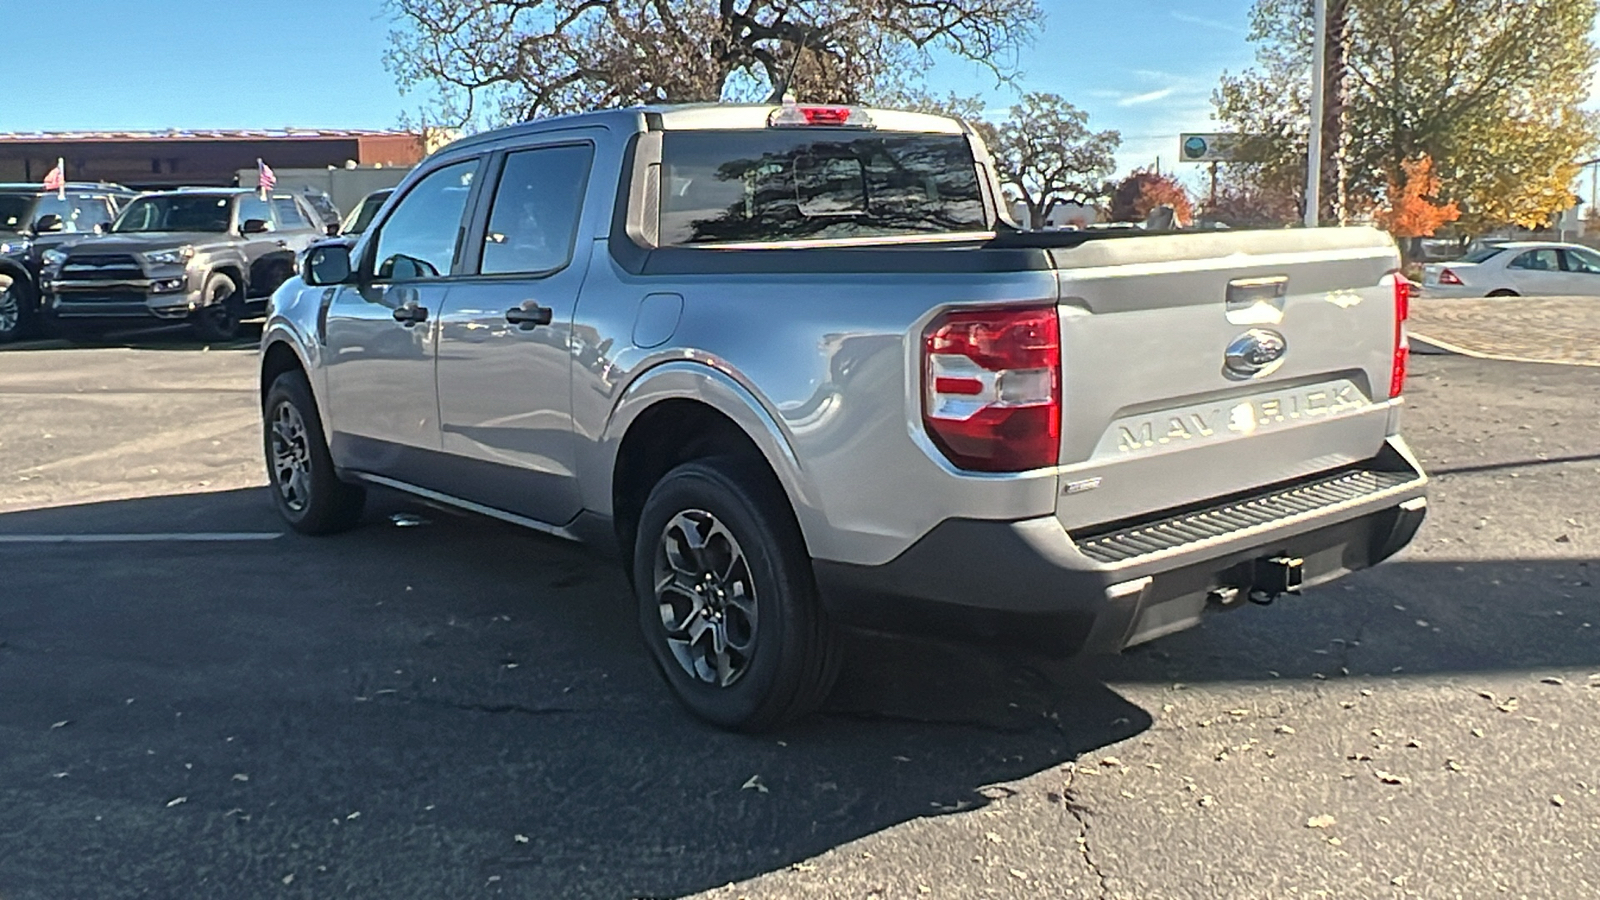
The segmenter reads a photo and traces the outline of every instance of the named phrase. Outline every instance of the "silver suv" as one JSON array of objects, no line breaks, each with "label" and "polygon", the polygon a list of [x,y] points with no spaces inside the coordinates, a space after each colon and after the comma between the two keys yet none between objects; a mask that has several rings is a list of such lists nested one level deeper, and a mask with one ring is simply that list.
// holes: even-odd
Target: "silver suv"
[{"label": "silver suv", "polygon": [[727,728],[764,729],[807,712],[823,699],[838,668],[839,625],[1024,644],[1055,652],[1112,651],[1193,625],[1206,613],[1287,594],[1385,559],[1407,544],[1425,514],[1425,476],[1398,433],[1406,361],[1406,288],[1392,241],[1371,229],[1212,233],[1018,232],[1002,214],[990,156],[960,121],[884,110],[786,105],[647,108],[540,121],[465,139],[437,153],[408,177],[356,243],[314,246],[299,275],[277,292],[262,344],[264,439],[275,501],[289,523],[305,533],[331,533],[358,523],[366,485],[381,485],[615,551],[631,576],[645,640],[675,694],[698,715]]}]

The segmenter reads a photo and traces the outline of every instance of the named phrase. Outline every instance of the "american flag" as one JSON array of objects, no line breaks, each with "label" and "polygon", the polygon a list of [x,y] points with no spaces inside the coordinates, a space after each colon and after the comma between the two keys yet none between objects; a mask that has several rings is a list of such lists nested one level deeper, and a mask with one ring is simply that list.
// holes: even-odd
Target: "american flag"
[{"label": "american flag", "polygon": [[265,196],[276,188],[277,181],[274,171],[263,161],[258,158],[258,181],[261,194]]},{"label": "american flag", "polygon": [[64,195],[66,181],[64,171],[64,160],[58,159],[58,165],[47,173],[43,182],[43,188],[47,191],[53,190],[58,192],[58,196]]}]

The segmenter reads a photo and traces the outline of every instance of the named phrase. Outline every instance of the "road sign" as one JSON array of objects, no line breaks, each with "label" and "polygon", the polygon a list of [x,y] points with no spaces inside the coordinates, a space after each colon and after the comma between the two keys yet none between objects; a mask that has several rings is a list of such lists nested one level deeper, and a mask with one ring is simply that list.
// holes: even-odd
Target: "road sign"
[{"label": "road sign", "polygon": [[1185,133],[1180,135],[1180,159],[1184,161],[1205,163],[1234,161],[1238,158],[1236,154],[1245,136],[1233,133]]}]

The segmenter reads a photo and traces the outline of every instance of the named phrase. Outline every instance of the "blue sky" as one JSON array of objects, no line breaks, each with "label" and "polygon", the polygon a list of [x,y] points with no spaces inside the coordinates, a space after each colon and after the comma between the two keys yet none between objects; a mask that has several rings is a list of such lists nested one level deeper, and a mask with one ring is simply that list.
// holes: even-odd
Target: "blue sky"
[{"label": "blue sky", "polygon": [[[419,101],[402,97],[382,65],[388,30],[380,0],[163,0],[157,15],[151,3],[126,0],[53,0],[47,17],[54,35],[9,41],[0,59],[0,82],[11,86],[0,106],[0,131],[201,128],[388,128]],[[1178,132],[1209,129],[1210,93],[1222,70],[1237,71],[1251,64],[1252,52],[1245,39],[1250,0],[1040,0],[1048,15],[1038,41],[1021,56],[1024,89],[1057,92],[1089,112],[1094,128],[1117,128],[1125,138],[1118,161],[1124,170],[1176,158]],[[937,63],[927,75],[934,91],[983,92],[997,115],[1016,98],[1010,91],[992,89],[993,79],[969,63],[950,61]],[[127,50],[97,56],[79,36],[120,36]],[[12,18],[26,0],[0,0],[0,33],[14,35],[23,31]]]}]

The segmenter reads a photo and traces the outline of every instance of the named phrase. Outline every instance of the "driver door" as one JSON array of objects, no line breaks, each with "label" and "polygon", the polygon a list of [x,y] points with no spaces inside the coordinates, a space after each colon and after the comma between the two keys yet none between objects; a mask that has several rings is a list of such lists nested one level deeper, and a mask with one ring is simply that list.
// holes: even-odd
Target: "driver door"
[{"label": "driver door", "polygon": [[465,222],[474,200],[480,157],[439,167],[415,182],[364,243],[355,283],[338,286],[327,312],[324,349],[331,446],[336,465],[425,487],[441,444],[434,370],[438,317],[458,275]]}]

